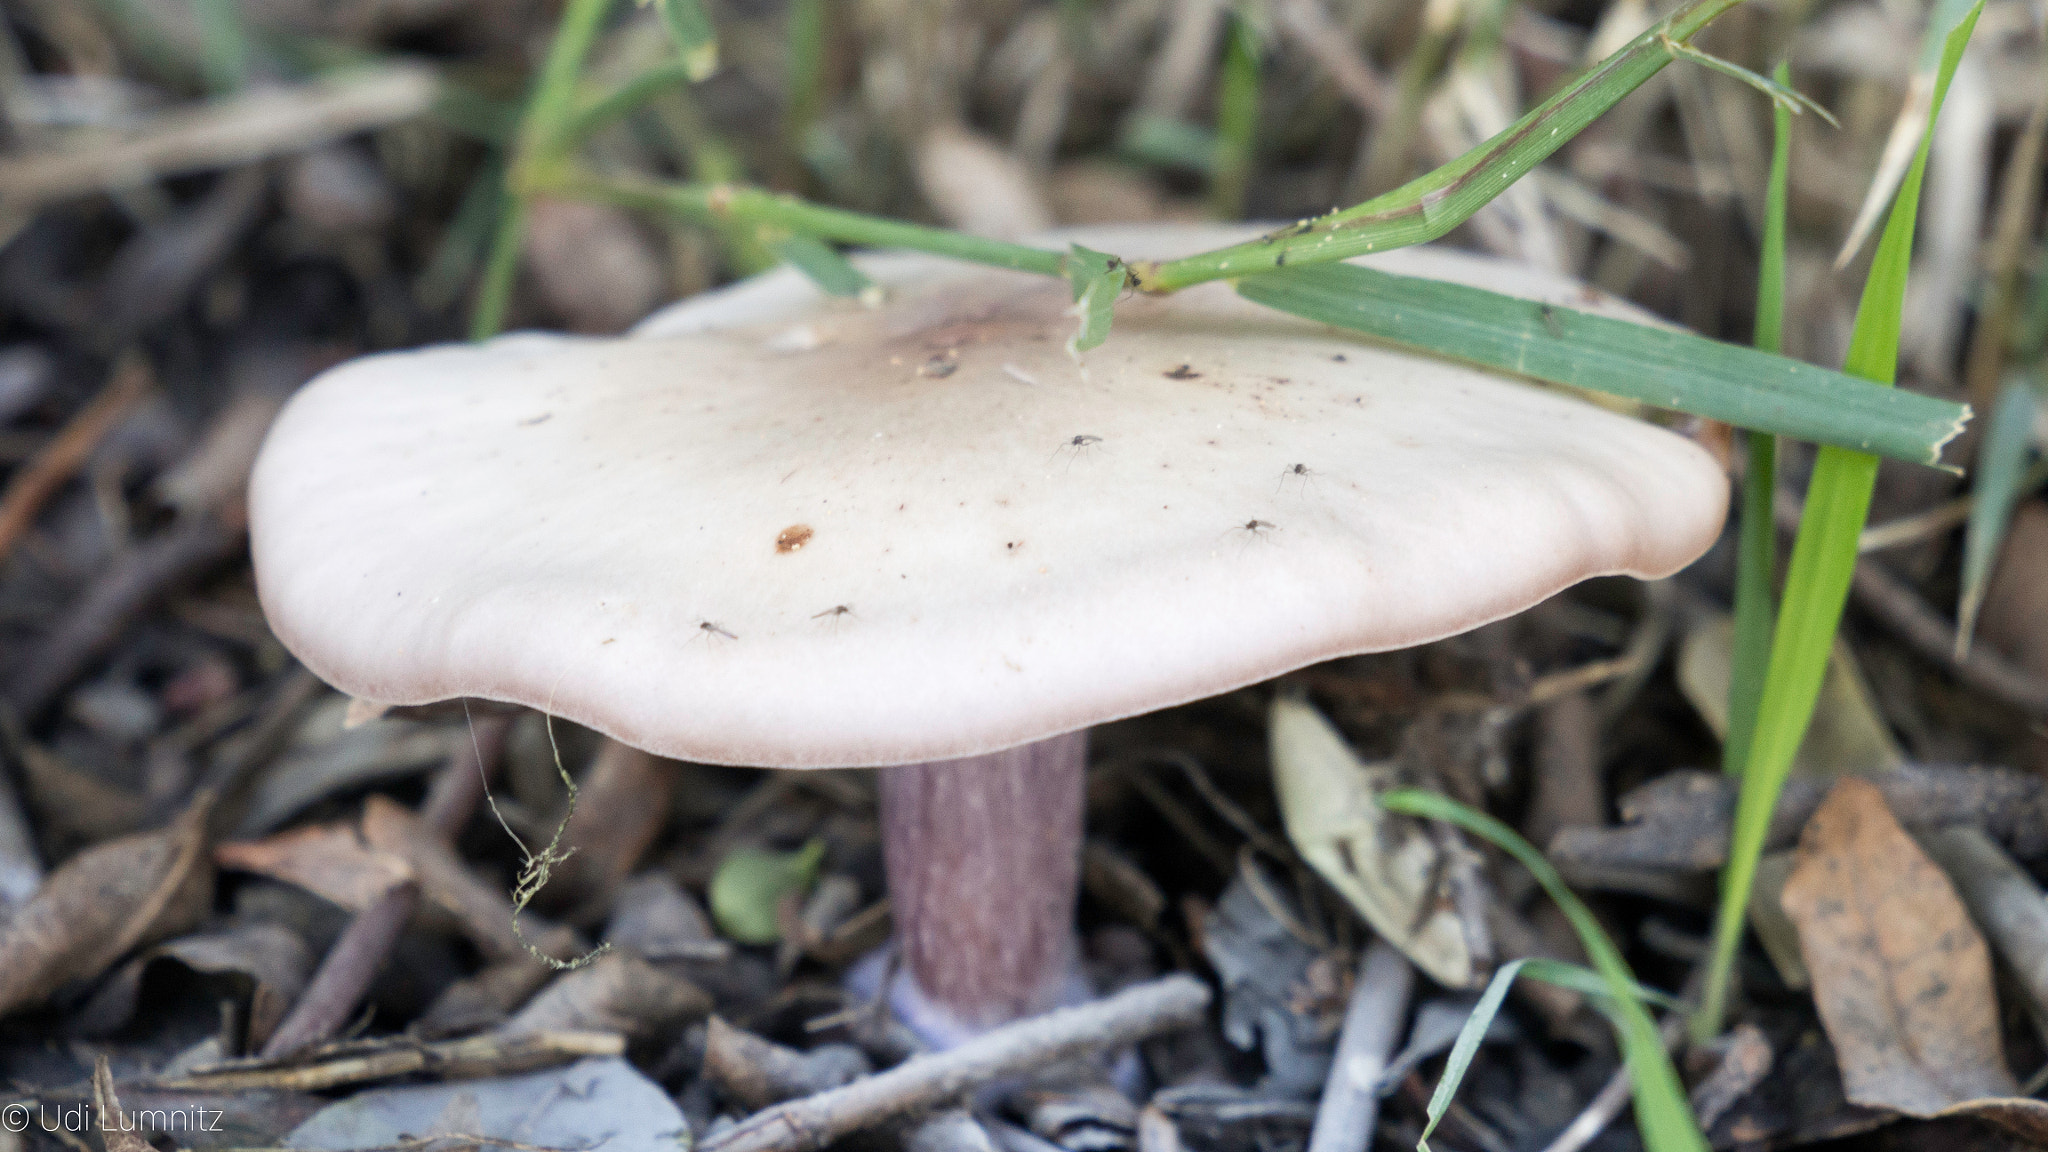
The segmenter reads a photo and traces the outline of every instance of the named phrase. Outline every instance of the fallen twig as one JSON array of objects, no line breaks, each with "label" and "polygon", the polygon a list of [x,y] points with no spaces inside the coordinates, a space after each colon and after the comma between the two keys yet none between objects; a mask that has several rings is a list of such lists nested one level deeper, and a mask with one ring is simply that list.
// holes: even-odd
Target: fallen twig
[{"label": "fallen twig", "polygon": [[1926,604],[1908,585],[1868,559],[1857,566],[1852,587],[1858,604],[1888,625],[1906,643],[1925,658],[1949,669],[1958,681],[2035,718],[2048,718],[2048,683],[1981,645],[1973,647],[1965,659],[1955,660],[1955,628]]},{"label": "fallen twig", "polygon": [[231,557],[241,548],[245,526],[212,516],[200,515],[132,549],[101,574],[69,610],[64,620],[21,659],[4,693],[24,722],[38,715],[95,658],[114,642],[134,617],[168,588]]},{"label": "fallen twig", "polygon": [[1398,1041],[1413,985],[1413,969],[1399,950],[1376,938],[1363,957],[1308,1143],[1308,1152],[1350,1152],[1371,1147],[1379,1103],[1378,1085]]},{"label": "fallen twig", "polygon": [[2048,1011],[2048,904],[2039,885],[1990,838],[1977,828],[1964,826],[1919,831],[1914,838],[1947,874],[1974,919],[2039,1010]]},{"label": "fallen twig", "polygon": [[624,1038],[616,1033],[548,1031],[515,1036],[485,1035],[446,1042],[348,1046],[335,1055],[316,1053],[307,1061],[238,1060],[199,1068],[179,1076],[135,1081],[131,1086],[152,1091],[226,1093],[265,1089],[312,1092],[413,1074],[459,1079],[505,1076],[563,1064],[586,1057],[618,1056],[624,1052]]},{"label": "fallen twig", "polygon": [[4,559],[16,542],[29,530],[46,499],[82,467],[94,448],[154,386],[154,376],[146,359],[133,355],[121,358],[104,388],[30,461],[14,473],[0,498],[0,559]]},{"label": "fallen twig", "polygon": [[54,147],[0,159],[0,201],[12,214],[26,213],[52,201],[104,189],[139,184],[163,177],[255,161],[280,153],[304,151],[357,132],[411,118],[429,109],[440,89],[432,71],[417,65],[387,65],[322,83],[291,87],[270,87],[163,114],[117,136],[95,137],[90,143],[68,138]]},{"label": "fallen twig", "polygon": [[[2043,680],[1984,647],[1973,647],[1965,659],[1956,659],[1956,629],[1930,606],[1906,583],[1875,562],[1865,559],[1856,566],[1852,587],[1856,603],[1891,628],[1901,640],[1925,658],[1948,669],[1962,683],[2035,718],[2048,718],[2048,680]],[[1795,529],[1800,515],[1798,501],[1780,490],[1774,514],[1781,532]]]},{"label": "fallen twig", "polygon": [[1102,1000],[1007,1025],[945,1052],[916,1057],[886,1072],[762,1111],[727,1132],[699,1145],[700,1152],[817,1152],[845,1136],[907,1112],[957,1098],[975,1086],[1091,1052],[1118,1047],[1201,1020],[1211,999],[1208,987],[1190,976],[1177,974],[1134,986]]}]

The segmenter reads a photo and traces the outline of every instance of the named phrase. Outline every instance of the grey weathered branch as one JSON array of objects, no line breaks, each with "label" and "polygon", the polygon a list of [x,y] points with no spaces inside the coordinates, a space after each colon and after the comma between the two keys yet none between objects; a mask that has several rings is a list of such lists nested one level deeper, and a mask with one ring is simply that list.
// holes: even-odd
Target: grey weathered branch
[{"label": "grey weathered branch", "polygon": [[1201,1019],[1212,997],[1207,986],[1190,976],[1178,974],[1134,986],[1102,1000],[1009,1024],[942,1053],[919,1056],[878,1075],[762,1111],[727,1132],[698,1145],[700,1152],[816,1152],[849,1134],[914,1110],[957,1099],[973,1087],[1091,1052],[1121,1047],[1154,1035],[1194,1024]]}]

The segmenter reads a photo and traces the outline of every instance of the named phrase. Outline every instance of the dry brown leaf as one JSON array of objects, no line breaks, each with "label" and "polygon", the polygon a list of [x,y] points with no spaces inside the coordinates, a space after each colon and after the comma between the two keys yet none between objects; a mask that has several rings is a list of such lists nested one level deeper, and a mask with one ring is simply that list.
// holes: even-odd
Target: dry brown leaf
[{"label": "dry brown leaf", "polygon": [[0,1014],[42,1002],[66,983],[93,979],[139,945],[184,931],[199,921],[211,900],[213,875],[207,841],[208,798],[201,797],[167,828],[117,839],[81,853],[66,862],[0,931]]},{"label": "dry brown leaf", "polygon": [[412,869],[400,855],[370,847],[351,824],[306,826],[256,841],[229,842],[218,846],[213,853],[217,863],[225,868],[256,873],[301,887],[355,913],[366,910],[392,888],[413,878]]},{"label": "dry brown leaf", "polygon": [[2003,1059],[1989,951],[1947,878],[1898,824],[1876,785],[1850,776],[1838,782],[1802,833],[1797,863],[1785,887],[1782,906],[1797,926],[1823,1024],[1835,1047],[1848,1100],[1927,1118],[1966,1101],[2013,1095],[2017,1089]]}]

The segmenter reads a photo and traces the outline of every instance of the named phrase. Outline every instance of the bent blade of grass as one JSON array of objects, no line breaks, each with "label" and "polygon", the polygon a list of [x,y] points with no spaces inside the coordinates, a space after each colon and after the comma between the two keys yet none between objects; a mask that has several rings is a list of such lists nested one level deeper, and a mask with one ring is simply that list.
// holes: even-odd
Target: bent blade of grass
[{"label": "bent blade of grass", "polygon": [[1695,0],[1650,28],[1485,143],[1414,181],[1365,203],[1306,221],[1266,238],[1173,261],[1136,266],[1139,288],[1149,292],[1168,292],[1199,282],[1267,271],[1287,265],[1332,261],[1436,239],[1457,227],[1675,57],[1666,43],[1683,43],[1739,0]]},{"label": "bent blade of grass", "polygon": [[[1550,959],[1533,957],[1514,960],[1498,968],[1455,1039],[1438,1082],[1426,1108],[1426,1123],[1417,1143],[1418,1152],[1430,1152],[1427,1140],[1445,1113],[1493,1023],[1515,979],[1524,976],[1591,996],[1611,1016],[1611,991],[1605,979],[1597,973],[1578,965]],[[1666,994],[1637,985],[1637,997],[1676,1010],[1679,1002]]]},{"label": "bent blade of grass", "polygon": [[[1774,625],[1773,605],[1777,551],[1774,511],[1777,438],[1767,432],[1746,432],[1746,458],[1739,528],[1728,723],[1723,752],[1723,770],[1738,775],[1746,759],[1761,699]],[[1761,351],[1777,354],[1781,350],[1785,286],[1785,250],[1792,112],[1781,103],[1774,110],[1773,149],[1766,190],[1764,231],[1760,254],[1754,345]],[[1781,62],[1774,71],[1775,83],[1789,84],[1789,64]]]},{"label": "bent blade of grass", "polygon": [[1658,1029],[1634,992],[1640,987],[1618,949],[1587,907],[1577,898],[1547,859],[1514,830],[1492,816],[1438,794],[1417,789],[1397,789],[1379,796],[1379,803],[1389,811],[1452,823],[1489,841],[1527,869],[1566,916],[1606,987],[1633,1088],[1637,1124],[1648,1152],[1706,1152],[1707,1146]]},{"label": "bent blade of grass", "polygon": [[566,122],[562,129],[562,137],[572,145],[583,142],[598,131],[637,110],[648,100],[662,91],[691,82],[694,78],[690,68],[684,61],[670,60],[648,67],[633,76],[607,95],[591,100]]},{"label": "bent blade of grass", "polygon": [[1840,123],[1825,107],[1790,86],[1786,67],[1781,64],[1773,77],[1766,77],[1686,43],[1670,40],[1666,37],[1663,45],[1675,55],[1737,80],[1757,90],[1772,100],[1777,111],[1787,113],[1812,112],[1835,128],[1840,129]]},{"label": "bent blade of grass", "polygon": [[781,128],[781,143],[785,163],[792,173],[798,170],[804,141],[823,111],[827,25],[826,0],[792,0],[788,8],[786,28],[787,53],[784,118]]},{"label": "bent blade of grass", "polygon": [[[1693,1017],[1694,1037],[1707,1040],[1720,1030],[1757,866],[1774,808],[1811,719],[1853,575],[1879,463],[1874,455],[1828,444],[1818,453],[1790,563],[1757,721],[1744,770],[1721,895],[1702,1011]],[[1904,299],[1920,191],[1932,132],[1923,135],[1886,224],[1858,308],[1844,371],[1890,390],[1895,377]],[[1935,117],[1985,0],[1976,0],[1953,26],[1942,30],[1944,46],[1930,104],[1929,123]],[[1948,13],[1953,5],[1945,3],[1936,15]]]},{"label": "bent blade of grass", "polygon": [[1365,334],[1377,340],[1526,377],[1607,393],[1766,432],[1850,447],[1924,464],[1937,464],[1942,446],[1960,431],[1967,408],[1913,393],[1874,389],[1830,370],[1678,331],[1607,318],[1458,284],[1400,276],[1351,263],[1287,269],[1238,281],[1240,295],[1282,311]]},{"label": "bent blade of grass", "polygon": [[1974,479],[1973,497],[1966,528],[1959,600],[1955,654],[1959,662],[1968,656],[1978,613],[2015,506],[2027,479],[2026,460],[2039,401],[2036,383],[2017,373],[2004,385],[1989,419]]}]

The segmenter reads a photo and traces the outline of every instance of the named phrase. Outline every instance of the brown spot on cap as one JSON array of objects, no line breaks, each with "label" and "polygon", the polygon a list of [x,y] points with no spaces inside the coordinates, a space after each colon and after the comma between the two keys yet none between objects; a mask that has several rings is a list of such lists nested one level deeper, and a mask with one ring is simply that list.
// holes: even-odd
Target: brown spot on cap
[{"label": "brown spot on cap", "polygon": [[790,553],[801,549],[808,543],[814,534],[813,528],[805,524],[794,524],[782,530],[776,538],[776,550],[780,553]]}]

